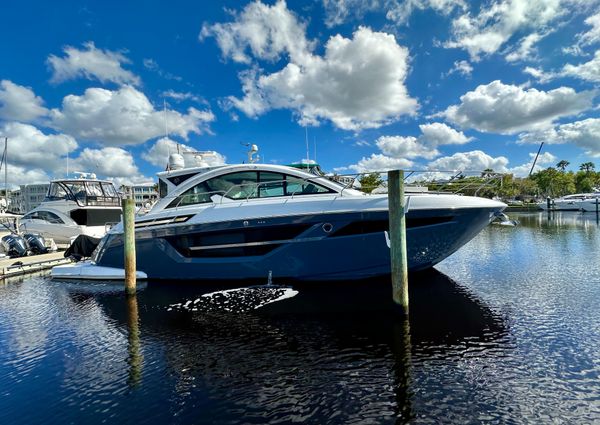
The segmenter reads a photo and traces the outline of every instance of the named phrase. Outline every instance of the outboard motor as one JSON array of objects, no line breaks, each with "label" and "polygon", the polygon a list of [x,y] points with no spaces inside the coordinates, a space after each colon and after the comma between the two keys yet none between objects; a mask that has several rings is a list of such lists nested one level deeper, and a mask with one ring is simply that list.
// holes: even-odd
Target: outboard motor
[{"label": "outboard motor", "polygon": [[20,236],[16,234],[11,234],[3,236],[0,242],[5,253],[11,258],[22,257],[27,255],[27,245],[24,239]]},{"label": "outboard motor", "polygon": [[37,234],[29,233],[23,234],[23,239],[24,239],[30,252],[35,255],[48,253],[48,249],[45,244],[45,239],[41,235]]}]

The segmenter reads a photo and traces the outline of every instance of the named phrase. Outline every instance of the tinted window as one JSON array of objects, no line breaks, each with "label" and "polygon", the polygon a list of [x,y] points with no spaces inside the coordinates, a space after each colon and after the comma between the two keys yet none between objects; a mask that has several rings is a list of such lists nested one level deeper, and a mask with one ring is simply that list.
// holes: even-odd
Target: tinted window
[{"label": "tinted window", "polygon": [[201,183],[192,187],[176,198],[166,207],[169,208],[210,202],[210,196],[212,195],[208,189],[205,181]]},{"label": "tinted window", "polygon": [[241,172],[228,174],[211,179],[206,182],[210,191],[217,193],[221,193],[225,196],[232,199],[241,199],[254,198],[258,196],[257,189],[257,184],[258,180],[257,176],[257,172],[251,171],[253,172]]},{"label": "tinted window", "polygon": [[259,185],[259,196],[260,198],[284,196],[285,192],[285,175],[277,173],[269,172],[260,172],[259,175],[260,184]]},{"label": "tinted window", "polygon": [[333,191],[325,187],[319,185],[311,181],[296,177],[287,175],[286,178],[286,194],[291,196],[292,195],[301,195],[323,193],[329,193]]}]

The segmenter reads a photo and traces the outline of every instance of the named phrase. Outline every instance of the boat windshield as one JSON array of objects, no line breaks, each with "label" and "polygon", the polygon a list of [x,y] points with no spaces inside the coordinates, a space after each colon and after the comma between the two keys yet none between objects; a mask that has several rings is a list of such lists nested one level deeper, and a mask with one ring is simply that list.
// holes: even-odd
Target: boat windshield
[{"label": "boat windshield", "polygon": [[108,182],[90,181],[84,181],[78,180],[76,181],[64,181],[52,182],[49,188],[46,200],[50,201],[63,200],[69,200],[76,201],[79,205],[84,206],[96,205],[97,206],[120,206],[120,199],[118,194],[112,183]]}]

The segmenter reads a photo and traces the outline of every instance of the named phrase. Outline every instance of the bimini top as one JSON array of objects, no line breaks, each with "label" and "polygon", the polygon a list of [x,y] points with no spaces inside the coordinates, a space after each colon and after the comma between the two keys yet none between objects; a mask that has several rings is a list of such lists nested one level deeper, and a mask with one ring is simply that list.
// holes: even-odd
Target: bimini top
[{"label": "bimini top", "polygon": [[197,204],[209,203],[214,195],[227,199],[237,200],[320,194],[333,194],[364,195],[364,193],[348,188],[323,176],[317,176],[292,167],[276,165],[254,163],[231,165],[207,168],[194,168],[158,173],[161,199],[154,207],[154,211]]},{"label": "bimini top", "polygon": [[63,179],[50,181],[50,185],[44,202],[61,201],[74,201],[80,206],[120,206],[120,197],[111,181],[91,179]]}]

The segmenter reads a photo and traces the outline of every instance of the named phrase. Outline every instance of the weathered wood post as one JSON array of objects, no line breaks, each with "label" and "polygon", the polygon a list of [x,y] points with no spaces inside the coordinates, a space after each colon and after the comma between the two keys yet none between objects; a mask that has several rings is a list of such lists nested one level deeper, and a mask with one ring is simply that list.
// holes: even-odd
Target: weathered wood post
[{"label": "weathered wood post", "polygon": [[599,212],[599,202],[600,200],[597,196],[596,200],[595,205],[596,216],[598,216]]},{"label": "weathered wood post", "polygon": [[123,221],[124,255],[125,283],[125,290],[128,295],[132,295],[136,293],[136,260],[135,237],[135,218],[134,220],[135,205],[134,200],[129,198],[122,199]]},{"label": "weathered wood post", "polygon": [[394,302],[403,308],[407,315],[409,302],[408,289],[407,253],[406,240],[406,229],[404,205],[404,172],[400,170],[388,171],[388,189],[389,223],[390,251],[393,292],[393,298]]},{"label": "weathered wood post", "polygon": [[552,210],[551,209],[551,199],[552,198],[548,197],[546,198],[547,206],[548,211]]}]

